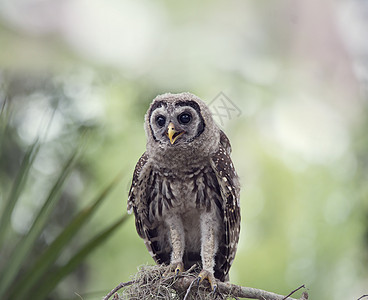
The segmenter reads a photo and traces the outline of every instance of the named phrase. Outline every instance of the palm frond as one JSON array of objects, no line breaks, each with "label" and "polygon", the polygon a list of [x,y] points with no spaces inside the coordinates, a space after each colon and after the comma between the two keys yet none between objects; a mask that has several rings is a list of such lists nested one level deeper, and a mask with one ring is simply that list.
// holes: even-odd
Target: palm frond
[{"label": "palm frond", "polygon": [[32,295],[32,299],[37,300],[41,300],[45,298],[56,286],[62,279],[68,275],[90,254],[108,238],[128,219],[129,215],[125,214],[124,216],[120,218],[100,233],[94,237],[81,248],[68,262],[57,270],[47,277],[47,284],[41,285]]},{"label": "palm frond", "polygon": [[[76,235],[97,210],[100,205],[120,181],[121,175],[118,175],[92,202],[92,203],[78,213],[58,236],[43,253],[39,256],[37,260],[30,269],[26,271],[26,272],[13,288],[13,292],[11,298],[15,300],[18,299],[25,299],[34,286],[40,286],[40,279],[42,282],[44,274],[50,271],[59,255]],[[23,287],[20,289],[16,288],[19,286]]]},{"label": "palm frond", "polygon": [[[12,284],[13,281],[19,272],[22,265],[26,259],[37,239],[42,232],[46,225],[46,223],[55,205],[59,199],[63,185],[68,176],[71,172],[78,152],[76,151],[68,160],[51,190],[47,198],[35,219],[29,231],[25,237],[19,241],[2,271],[5,275],[0,282],[0,298],[3,298]],[[20,187],[16,185],[14,194],[18,196],[23,185],[22,179],[27,177],[21,176],[20,183]],[[31,165],[28,161],[25,167],[28,171]],[[13,209],[13,203],[8,205]]]}]

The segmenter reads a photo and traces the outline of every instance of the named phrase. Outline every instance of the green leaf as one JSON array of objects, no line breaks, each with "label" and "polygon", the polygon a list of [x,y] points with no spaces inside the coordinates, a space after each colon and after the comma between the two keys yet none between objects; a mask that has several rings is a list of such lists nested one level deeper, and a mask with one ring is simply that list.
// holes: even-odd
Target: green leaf
[{"label": "green leaf", "polygon": [[67,162],[53,187],[50,192],[45,202],[34,221],[27,235],[19,241],[7,263],[2,271],[2,274],[6,274],[0,282],[0,299],[2,299],[7,292],[14,279],[18,273],[22,264],[23,264],[37,239],[45,227],[47,221],[52,211],[60,196],[62,187],[66,179],[71,172],[78,152],[76,150]]},{"label": "green leaf", "polygon": [[[18,200],[20,195],[24,189],[25,184],[27,180],[31,167],[41,147],[40,138],[37,138],[33,144],[28,148],[22,161],[20,169],[14,182],[8,198],[5,205],[4,209],[0,217],[0,250],[6,239],[6,234],[9,227],[10,223],[11,216]],[[11,114],[10,104],[8,102],[7,97],[3,103],[0,113],[1,138],[0,143],[0,147],[4,139],[5,141],[5,136],[8,126]],[[51,126],[52,121],[54,117],[56,109],[54,109],[53,113],[46,128],[44,135],[45,139],[47,135]]]},{"label": "green leaf", "polygon": [[0,116],[0,146],[3,145],[4,138],[8,127],[10,116],[10,111],[8,107],[8,101],[6,97],[1,107]]},{"label": "green leaf", "polygon": [[27,299],[30,292],[34,286],[40,286],[43,282],[39,282],[42,277],[47,271],[51,269],[54,263],[66,246],[82,227],[92,216],[102,202],[119,182],[121,179],[121,175],[119,175],[102,191],[90,205],[85,208],[78,214],[74,218],[69,224],[50,245],[42,255],[38,258],[36,262],[30,270],[26,272],[22,279],[19,280],[16,285],[22,287],[21,289],[14,287],[14,292],[11,297],[11,299]]},{"label": "green leaf", "polygon": [[1,215],[0,218],[0,248],[4,244],[6,236],[7,229],[9,228],[11,216],[21,193],[24,189],[25,184],[27,180],[31,167],[38,153],[40,148],[40,144],[37,139],[28,149],[23,159],[21,164],[20,169],[14,182]]},{"label": "green leaf", "polygon": [[40,285],[37,290],[32,293],[32,299],[37,300],[42,300],[46,298],[49,293],[53,290],[62,279],[68,275],[90,254],[106,240],[117,229],[128,219],[129,215],[125,214],[124,216],[120,218],[115,222],[99,234],[94,237],[81,248],[66,264],[58,269],[50,275],[45,278],[44,282],[45,284]]}]

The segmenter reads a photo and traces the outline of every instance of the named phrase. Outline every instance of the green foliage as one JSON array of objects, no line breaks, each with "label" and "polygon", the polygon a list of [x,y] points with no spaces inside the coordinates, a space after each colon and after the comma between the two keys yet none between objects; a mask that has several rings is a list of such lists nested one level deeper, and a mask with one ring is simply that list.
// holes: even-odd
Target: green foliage
[{"label": "green foliage", "polygon": [[[79,146],[64,163],[55,181],[46,196],[39,210],[33,220],[28,230],[24,236],[19,236],[11,230],[11,217],[14,212],[15,207],[19,204],[21,196],[25,193],[31,170],[42,146],[38,138],[28,149],[25,153],[17,175],[7,198],[0,211],[0,253],[2,253],[2,260],[0,286],[0,299],[29,299],[29,295],[32,294],[32,299],[45,299],[61,281],[79,266],[86,258],[90,254],[110,237],[127,219],[127,214],[119,218],[110,225],[98,232],[83,244],[79,250],[72,252],[69,260],[62,264],[56,262],[65,251],[69,251],[74,238],[97,211],[102,203],[121,180],[121,175],[117,176],[111,183],[96,196],[94,200],[73,217],[69,223],[48,246],[44,245],[41,249],[36,243],[48,226],[53,213],[61,197],[65,184],[75,168],[80,156]],[[1,118],[2,128],[8,127],[4,122],[5,118]],[[0,137],[4,141],[4,134]],[[16,243],[11,242],[16,239]]]},{"label": "green foliage", "polygon": [[21,192],[24,187],[30,169],[39,150],[40,146],[37,140],[32,146],[30,146],[23,159],[20,169],[16,178],[14,181],[12,188],[5,206],[1,214],[0,225],[0,248],[5,241],[5,237],[10,224],[10,218],[12,214],[17,201]]}]

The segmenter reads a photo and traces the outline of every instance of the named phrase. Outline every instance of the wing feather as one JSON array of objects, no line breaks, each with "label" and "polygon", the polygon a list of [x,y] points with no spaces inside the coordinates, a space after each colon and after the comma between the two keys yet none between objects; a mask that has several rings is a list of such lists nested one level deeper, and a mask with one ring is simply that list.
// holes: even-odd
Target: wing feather
[{"label": "wing feather", "polygon": [[161,244],[157,241],[159,234],[157,225],[152,225],[150,218],[150,213],[149,208],[151,200],[155,195],[156,191],[153,189],[156,184],[156,176],[154,175],[150,164],[148,155],[144,153],[139,160],[135,168],[132,181],[131,187],[129,192],[127,209],[134,212],[135,218],[135,222],[138,235],[144,240],[145,245],[153,259],[159,264],[164,263],[168,263],[170,258],[169,253],[166,248],[163,248]]},{"label": "wing feather", "polygon": [[148,215],[144,206],[142,202],[142,197],[139,198],[140,188],[143,184],[144,179],[145,181],[145,176],[142,176],[144,172],[143,171],[147,166],[148,156],[145,152],[140,158],[137,163],[134,171],[133,176],[132,183],[129,191],[127,207],[128,213],[134,211],[135,217],[136,228],[138,233],[141,238],[145,238],[144,227],[148,220]]},{"label": "wing feather", "polygon": [[240,226],[240,210],[239,199],[240,187],[237,175],[232,163],[230,156],[231,148],[227,138],[226,138],[225,142],[220,144],[219,150],[211,157],[211,164],[214,171],[220,187],[222,202],[224,229],[225,231],[219,245],[219,252],[217,255],[215,271],[216,272],[215,276],[221,280],[226,280],[228,272],[234,259],[239,238]]},{"label": "wing feather", "polygon": [[228,138],[225,133],[221,130],[220,131],[220,142],[221,144],[225,149],[228,155],[230,156],[230,155],[232,151],[230,142]]}]

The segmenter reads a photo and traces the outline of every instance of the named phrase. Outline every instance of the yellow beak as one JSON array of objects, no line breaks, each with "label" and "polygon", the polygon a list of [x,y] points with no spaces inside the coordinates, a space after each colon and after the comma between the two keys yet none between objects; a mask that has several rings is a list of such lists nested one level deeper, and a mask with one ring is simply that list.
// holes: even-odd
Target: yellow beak
[{"label": "yellow beak", "polygon": [[171,121],[168,126],[167,137],[168,135],[171,144],[175,144],[174,143],[180,135],[181,136],[184,132],[185,131],[180,132],[176,131],[175,128],[174,124]]}]

